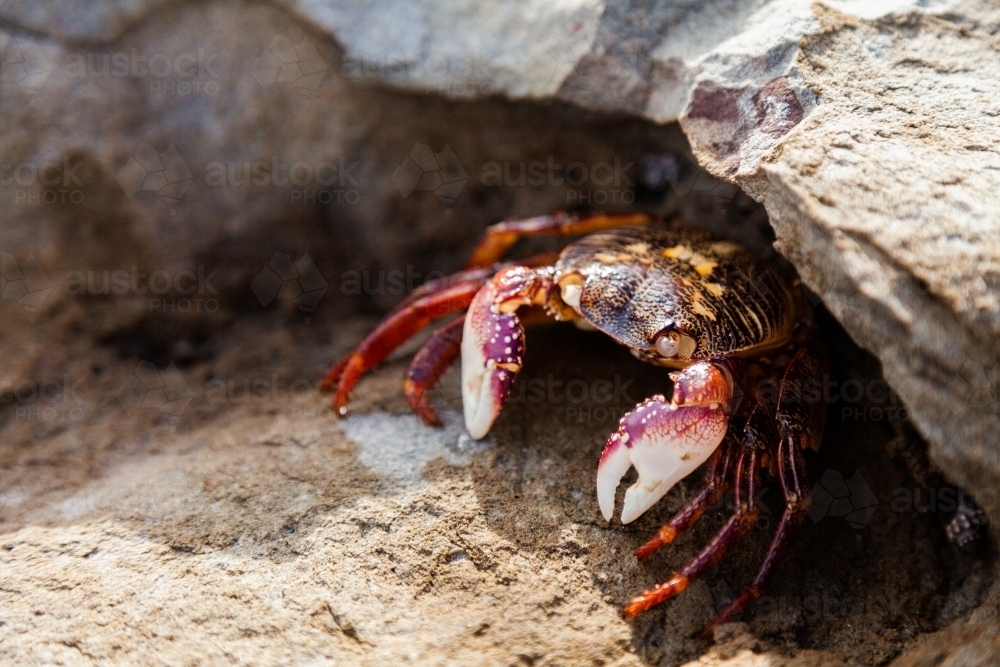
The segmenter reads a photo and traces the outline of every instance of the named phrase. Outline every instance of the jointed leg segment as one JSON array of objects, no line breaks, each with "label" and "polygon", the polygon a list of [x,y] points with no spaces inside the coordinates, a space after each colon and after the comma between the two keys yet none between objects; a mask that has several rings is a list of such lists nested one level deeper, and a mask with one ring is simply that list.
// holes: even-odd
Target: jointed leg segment
[{"label": "jointed leg segment", "polygon": [[474,250],[467,265],[469,268],[493,265],[520,239],[525,237],[550,235],[563,236],[578,236],[628,226],[643,226],[653,223],[655,218],[643,213],[607,214],[600,213],[588,214],[579,214],[559,212],[553,214],[524,219],[508,220],[491,226],[487,229],[484,237]]},{"label": "jointed leg segment", "polygon": [[744,409],[740,410],[742,430],[734,434],[728,434],[709,464],[705,486],[648,542],[636,551],[637,558],[646,558],[691,525],[717,500],[732,481],[735,506],[735,513],[701,552],[666,582],[644,592],[625,607],[625,617],[631,617],[682,592],[693,579],[701,575],[722,556],[728,548],[742,537],[756,520],[760,510],[756,500],[761,468],[775,469],[784,495],[785,508],[765,557],[751,582],[703,631],[702,636],[708,636],[714,628],[733,619],[760,597],[763,583],[773,568],[793,528],[803,520],[809,500],[803,451],[817,445],[821,435],[825,413],[823,403],[807,400],[800,390],[806,380],[820,376],[825,368],[825,352],[820,344],[807,344],[795,354],[783,371],[778,398],[768,400],[764,392],[754,392]]},{"label": "jointed leg segment", "polygon": [[425,423],[440,427],[443,423],[438,414],[426,399],[426,392],[436,386],[443,375],[456,359],[460,352],[464,319],[464,314],[437,330],[414,357],[408,369],[404,383],[404,391],[412,408]]},{"label": "jointed leg segment", "polygon": [[630,618],[684,591],[692,580],[696,579],[721,559],[731,545],[737,542],[754,524],[760,511],[753,494],[759,482],[759,467],[757,463],[757,453],[752,450],[743,450],[738,461],[735,472],[738,482],[735,491],[736,508],[733,514],[707,545],[686,565],[666,582],[644,592],[632,600],[624,609],[624,616]]}]

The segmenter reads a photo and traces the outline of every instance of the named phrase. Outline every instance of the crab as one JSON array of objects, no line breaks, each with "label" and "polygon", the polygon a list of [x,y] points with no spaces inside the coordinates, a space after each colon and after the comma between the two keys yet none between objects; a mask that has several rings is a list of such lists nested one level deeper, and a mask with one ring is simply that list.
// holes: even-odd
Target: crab
[{"label": "crab", "polygon": [[[706,626],[704,634],[733,619],[761,596],[761,589],[793,527],[803,519],[809,502],[805,454],[819,448],[826,410],[814,389],[825,370],[826,354],[812,322],[811,309],[798,284],[736,244],[642,213],[602,214],[558,213],[534,218],[510,220],[491,226],[463,271],[418,287],[354,350],[329,367],[320,387],[334,391],[335,412],[345,414],[350,392],[362,375],[435,318],[465,312],[435,331],[411,361],[403,388],[414,411],[430,426],[443,424],[426,395],[460,354],[464,423],[472,438],[482,439],[494,424],[522,365],[525,352],[524,315],[544,310],[548,316],[609,335],[639,359],[671,370],[672,396],[653,395],[624,415],[604,446],[596,473],[597,503],[606,522],[613,519],[618,485],[631,467],[636,468],[637,480],[625,491],[619,521],[632,523],[685,477],[705,463],[704,484],[654,536],[634,552],[641,561],[676,539],[732,488],[734,512],[704,548],[668,580],[641,593],[623,608],[628,619],[681,593],[725,554],[755,523],[761,509],[758,498],[762,471],[778,478],[785,506],[765,557],[750,584]],[[521,238],[540,235],[581,236],[560,251],[517,262],[502,262],[503,255]]]}]

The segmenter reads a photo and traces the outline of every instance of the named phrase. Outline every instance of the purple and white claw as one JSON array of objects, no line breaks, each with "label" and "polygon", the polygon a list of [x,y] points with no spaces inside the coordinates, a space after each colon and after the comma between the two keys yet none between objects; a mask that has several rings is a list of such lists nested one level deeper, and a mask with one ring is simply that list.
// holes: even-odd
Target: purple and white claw
[{"label": "purple and white claw", "polygon": [[[598,466],[597,481],[598,502],[604,518],[610,522],[613,515],[617,487],[629,468],[635,466],[639,479],[626,491],[621,517],[622,524],[627,524],[639,517],[662,497],[678,482],[705,462],[722,442],[728,427],[727,412],[731,389],[721,373],[702,367],[709,362],[697,362],[677,375],[675,386],[675,400],[677,396],[677,385],[688,388],[680,406],[658,395],[646,400],[621,419],[618,431],[608,439]],[[691,381],[703,382],[707,380],[715,386],[691,387]],[[725,388],[718,385],[719,381],[725,382]],[[704,400],[691,400],[695,395]]]},{"label": "purple and white claw", "polygon": [[482,288],[474,298],[465,319],[461,349],[462,361],[461,365],[463,408],[466,428],[474,439],[481,439],[487,434],[506,400],[523,361],[524,347],[524,331],[516,314],[505,314],[493,311],[497,292],[490,282]]}]

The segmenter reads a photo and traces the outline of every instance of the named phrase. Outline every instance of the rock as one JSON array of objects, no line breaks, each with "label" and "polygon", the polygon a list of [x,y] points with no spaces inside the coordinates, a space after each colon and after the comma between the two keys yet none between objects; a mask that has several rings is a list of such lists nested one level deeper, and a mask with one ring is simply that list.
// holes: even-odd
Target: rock
[{"label": "rock", "polygon": [[[804,39],[793,64],[801,83],[820,103],[797,104],[803,97],[784,84],[731,90],[733,114],[726,118],[704,118],[692,104],[682,122],[699,158],[712,172],[728,175],[766,205],[777,235],[776,245],[859,343],[881,358],[886,377],[904,401],[915,423],[932,444],[931,456],[942,469],[987,505],[994,524],[1000,519],[1000,509],[995,500],[1000,483],[1000,397],[997,384],[1000,355],[1000,176],[1000,158],[989,147],[1000,132],[991,115],[999,89],[991,74],[1000,63],[987,25],[976,25],[967,14],[940,18],[914,13],[867,21],[830,10],[818,11],[820,27]],[[770,95],[770,105],[789,125],[777,129],[754,101]]]},{"label": "rock", "polygon": [[[359,383],[347,420],[337,420],[312,386],[319,369],[373,321],[319,313],[312,325],[290,324],[280,312],[243,316],[208,339],[209,356],[152,369],[86,333],[10,319],[0,337],[0,355],[22,361],[20,371],[0,388],[0,569],[0,662],[92,664],[201,661],[459,664],[472,663],[727,665],[749,659],[781,665],[883,664],[892,659],[951,652],[956,660],[995,655],[997,581],[988,557],[957,553],[944,534],[949,512],[898,504],[898,489],[939,493],[938,481],[911,474],[903,461],[920,454],[921,442],[896,433],[888,422],[829,420],[825,466],[870,485],[879,505],[857,528],[835,512],[810,520],[796,535],[757,605],[710,643],[692,636],[752,576],[777,519],[777,487],[769,480],[759,495],[769,508],[745,541],[682,596],[628,623],[619,609],[635,593],[668,577],[712,537],[730,510],[726,502],[714,508],[677,544],[641,564],[630,553],[694,492],[699,480],[687,480],[633,525],[603,522],[593,491],[596,460],[620,413],[663,387],[663,375],[612,343],[568,326],[532,329],[522,382],[488,439],[473,444],[460,425],[457,372],[449,373],[431,399],[447,421],[444,430],[424,426],[408,411],[400,390],[406,351]],[[832,326],[827,337],[837,363],[870,382],[877,367]],[[159,400],[149,376],[186,389],[183,404]],[[616,387],[609,399],[570,387],[599,385]]]},{"label": "rock", "polygon": [[[213,276],[209,286],[220,307],[212,323],[240,308],[259,308],[273,300],[250,286],[270,262],[309,257],[332,295],[318,307],[352,310],[388,308],[429,275],[461,268],[471,244],[486,225],[507,217],[555,210],[597,198],[606,206],[628,207],[642,187],[643,156],[682,155],[688,148],[679,130],[585,116],[570,117],[556,109],[494,102],[459,103],[359,87],[342,76],[335,47],[276,8],[260,6],[234,12],[235,4],[213,3],[202,6],[157,6],[116,39],[102,42],[102,32],[34,34],[11,31],[2,34],[5,69],[0,109],[2,245],[12,282],[21,283],[24,267],[36,261],[45,279],[8,302],[32,309],[55,308],[68,296],[119,297],[100,278],[119,270],[148,277],[158,271]],[[725,221],[710,189],[720,184],[705,173],[685,201],[664,202],[679,174],[676,163],[646,200],[695,220]],[[136,325],[139,309],[109,309],[95,330],[101,337]],[[611,186],[597,187],[587,175],[574,187],[564,171],[574,163],[586,170],[606,163],[613,169]],[[69,274],[97,276],[93,286],[66,287]],[[449,174],[451,194],[427,186],[439,172]],[[544,182],[526,182],[525,171],[541,165]],[[125,291],[146,302],[143,278]],[[681,162],[681,181],[693,181],[694,167]],[[411,188],[400,171],[405,165],[418,177]],[[717,196],[729,202],[736,190],[727,184]],[[87,21],[67,21],[78,31],[89,30]],[[435,164],[411,161],[423,150]],[[163,301],[184,296],[171,286]],[[436,162],[443,155],[455,156],[455,165]],[[35,14],[28,12],[22,24],[31,29]]]},{"label": "rock", "polygon": [[[468,3],[287,2],[279,6],[223,2],[5,3],[0,8],[0,249],[2,256],[0,408],[0,558],[11,585],[0,589],[0,655],[12,662],[244,659],[348,662],[645,663],[898,664],[993,664],[997,651],[995,553],[957,551],[944,536],[957,491],[920,460],[922,445],[899,418],[906,413],[930,442],[933,461],[1000,520],[997,364],[1000,299],[995,161],[996,10],[977,2],[725,2],[644,6],[616,2],[528,3],[488,11]],[[630,595],[665,578],[710,537],[726,508],[711,512],[686,543],[643,566],[627,555],[695,488],[691,481],[627,531],[600,522],[592,501],[593,463],[606,434],[629,403],[571,405],[551,399],[512,405],[489,442],[472,444],[458,427],[454,377],[435,397],[450,421],[444,432],[425,429],[406,412],[399,389],[403,354],[359,385],[348,422],[335,422],[310,387],[330,358],[347,349],[374,323],[357,313],[388,308],[433,271],[455,270],[484,226],[509,215],[532,215],[570,206],[632,207],[673,214],[768,253],[772,236],[763,211],[736,184],[766,206],[780,249],[855,341],[874,352],[903,405],[889,392],[832,407],[823,455],[830,508],[804,528],[758,606],[709,645],[690,636],[754,572],[770,523],[683,597],[628,626],[617,612]],[[633,400],[663,390],[662,377],[582,334],[540,333],[525,377],[543,382],[635,380]],[[837,387],[885,388],[878,370],[831,320],[823,320]],[[692,164],[687,139],[708,174]]]}]

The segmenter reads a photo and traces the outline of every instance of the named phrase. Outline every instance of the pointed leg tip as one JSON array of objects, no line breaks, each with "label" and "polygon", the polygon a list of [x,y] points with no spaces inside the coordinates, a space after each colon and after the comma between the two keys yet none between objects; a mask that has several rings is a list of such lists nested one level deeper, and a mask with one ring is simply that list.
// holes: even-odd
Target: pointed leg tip
[{"label": "pointed leg tip", "polygon": [[625,618],[633,618],[639,614],[685,591],[689,583],[689,578],[682,574],[675,574],[666,582],[644,592],[629,603],[622,611]]},{"label": "pointed leg tip", "polygon": [[408,378],[404,383],[404,392],[412,409],[417,415],[426,425],[434,427],[443,427],[443,421],[435,409],[429,403],[426,399],[426,391]]},{"label": "pointed leg tip", "polygon": [[677,534],[676,529],[668,525],[661,528],[656,535],[643,545],[636,549],[633,553],[638,560],[643,560],[649,557],[660,548],[673,542]]},{"label": "pointed leg tip", "polygon": [[625,620],[632,620],[638,616],[645,608],[640,605],[636,600],[626,605],[622,610],[622,615]]},{"label": "pointed leg tip", "polygon": [[426,425],[437,428],[441,428],[445,425],[437,412],[433,408],[426,406],[420,409],[415,409],[415,411],[418,416]]}]

